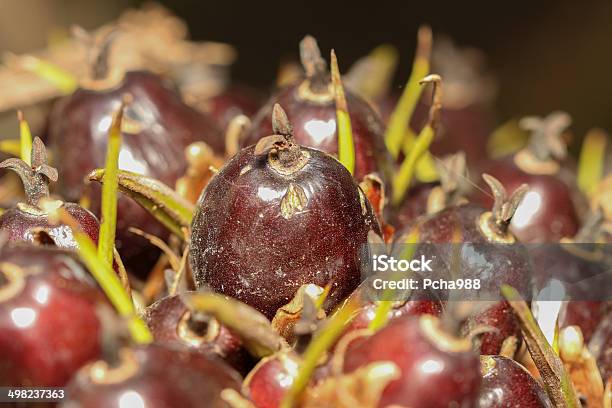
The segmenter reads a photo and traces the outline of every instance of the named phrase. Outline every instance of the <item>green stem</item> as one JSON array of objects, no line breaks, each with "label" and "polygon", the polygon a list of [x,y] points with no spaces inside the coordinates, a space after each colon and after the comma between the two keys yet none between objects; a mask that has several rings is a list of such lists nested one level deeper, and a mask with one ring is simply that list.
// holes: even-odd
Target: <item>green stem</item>
[{"label": "green stem", "polygon": [[40,202],[41,209],[45,210],[50,216],[50,218],[55,218],[69,226],[72,230],[73,236],[77,244],[76,250],[83,262],[89,270],[119,314],[123,317],[127,319],[128,325],[133,341],[138,344],[147,344],[153,341],[153,337],[146,324],[141,320],[136,311],[132,300],[124,288],[121,282],[113,270],[111,265],[104,263],[98,255],[96,246],[89,236],[81,230],[79,225],[75,219],[62,207],[58,208],[55,201],[47,199]]},{"label": "green stem", "polygon": [[73,92],[78,88],[78,82],[74,76],[69,72],[52,63],[33,56],[24,56],[22,57],[18,57],[23,68],[52,84],[65,95],[71,94]]},{"label": "green stem", "polygon": [[420,27],[418,35],[418,46],[411,74],[399,100],[389,119],[389,121],[385,135],[385,142],[388,149],[394,159],[398,157],[404,140],[409,135],[406,131],[409,126],[409,122],[415,110],[422,91],[420,84],[421,79],[429,74],[430,66],[429,60],[431,47],[431,30],[427,27]]},{"label": "green stem", "polygon": [[31,132],[29,125],[25,119],[22,112],[18,110],[17,114],[19,123],[20,135],[20,157],[26,164],[31,165],[32,137]]},{"label": "green stem", "polygon": [[112,267],[116,232],[117,214],[118,182],[118,161],[121,144],[121,127],[125,102],[122,103],[118,111],[114,114],[108,136],[106,158],[104,181],[102,188],[102,206],[101,210],[102,216],[98,245],[98,255],[104,264]]},{"label": "green stem", "polygon": [[309,383],[313,373],[321,358],[330,348],[344,331],[346,326],[354,316],[358,306],[356,301],[348,301],[337,313],[333,315],[327,323],[319,332],[315,334],[312,340],[304,352],[302,361],[299,366],[298,374],[290,388],[281,403],[280,408],[291,408],[296,406],[302,393]]},{"label": "green stem", "polygon": [[331,74],[336,106],[336,110],[338,139],[338,159],[353,176],[355,168],[355,150],[350,117],[340,74],[337,59],[333,49],[331,52]]},{"label": "green stem", "polygon": [[428,124],[421,132],[413,145],[413,147],[408,155],[402,163],[398,172],[393,180],[393,193],[392,204],[397,207],[402,201],[413,179],[417,163],[426,151],[427,152],[432,142],[435,135],[434,129]]},{"label": "green stem", "polygon": [[510,304],[517,318],[522,330],[527,347],[537,368],[541,375],[545,389],[549,396],[555,407],[577,408],[581,406],[573,386],[569,375],[565,369],[563,363],[545,337],[535,319],[531,313],[527,304],[521,297],[517,290],[508,285],[502,285],[501,289],[501,293]]},{"label": "green stem", "polygon": [[603,174],[604,160],[608,135],[603,131],[599,129],[592,129],[586,136],[583,142],[578,163],[577,182],[582,192],[588,196],[593,192],[601,180]]}]

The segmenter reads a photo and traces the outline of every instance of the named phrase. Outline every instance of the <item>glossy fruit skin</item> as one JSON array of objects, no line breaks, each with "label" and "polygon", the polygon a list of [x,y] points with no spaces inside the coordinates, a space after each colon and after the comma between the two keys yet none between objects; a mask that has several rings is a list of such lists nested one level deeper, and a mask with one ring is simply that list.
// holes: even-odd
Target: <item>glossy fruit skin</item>
[{"label": "glossy fruit skin", "polygon": [[217,122],[219,129],[226,130],[229,124],[233,118],[239,115],[243,115],[250,118],[254,116],[258,111],[262,102],[262,97],[253,89],[243,86],[238,86],[234,85],[220,93],[210,98],[203,103],[203,110],[209,114]]},{"label": "glossy fruit skin", "polygon": [[0,366],[0,383],[4,385],[21,386],[63,386],[82,365],[101,356],[100,334],[102,329],[96,310],[102,304],[107,305],[104,296],[85,270],[69,252],[55,248],[35,246],[22,243],[5,246],[0,253],[0,262],[15,265],[31,273],[20,275],[25,285],[15,296],[0,301],[0,348],[2,355]]},{"label": "glossy fruit skin", "polygon": [[612,313],[608,312],[601,321],[593,334],[588,346],[589,349],[595,358],[603,380],[606,381],[612,377]]},{"label": "glossy fruit skin", "polygon": [[372,336],[359,338],[350,343],[344,357],[344,372],[349,373],[372,362],[387,361],[395,363],[401,371],[401,377],[389,383],[383,392],[378,406],[383,407],[394,404],[416,408],[445,408],[449,406],[466,407],[475,407],[480,385],[480,366],[478,356],[467,347],[459,351],[446,351],[438,345],[436,340],[425,333],[420,322],[424,317],[410,317],[399,318],[390,323]]},{"label": "glossy fruit skin", "polygon": [[535,380],[527,370],[514,360],[500,356],[482,356],[482,361],[483,377],[479,401],[479,408],[499,408],[510,407],[533,408],[552,408],[553,406],[543,387]]},{"label": "glossy fruit skin", "polygon": [[[273,105],[278,102],[285,110],[293,125],[295,141],[301,145],[317,149],[333,155],[337,155],[338,145],[335,102],[332,98],[325,102],[317,103],[305,100],[299,96],[299,89],[301,82],[282,89],[265,104],[253,119],[252,129],[243,142],[241,146],[248,146],[256,143],[262,137],[272,134],[271,117]],[[355,179],[360,181],[368,174],[377,172],[389,188],[392,172],[391,159],[385,145],[383,136],[384,128],[380,118],[367,102],[347,90],[346,95],[351,122],[355,152]]]},{"label": "glossy fruit skin", "polygon": [[276,408],[280,407],[282,400],[297,376],[298,370],[299,358],[293,352],[281,351],[281,352],[261,360],[253,369],[245,379],[243,386],[251,401],[257,408]]},{"label": "glossy fruit skin", "polygon": [[427,214],[428,197],[433,189],[439,186],[439,182],[430,182],[428,183],[418,183],[407,190],[406,196],[399,207],[393,211],[391,224],[398,230],[402,230],[413,222],[419,217]]},{"label": "glossy fruit skin", "polygon": [[[208,285],[214,290],[240,300],[272,318],[278,308],[288,303],[301,285],[313,283],[322,287],[333,281],[328,300],[331,309],[354,290],[361,281],[360,271],[361,253],[365,247],[369,230],[380,234],[380,228],[367,200],[347,170],[334,158],[318,150],[301,148],[309,157],[306,165],[289,176],[284,175],[271,167],[266,155],[256,156],[253,147],[244,149],[228,162],[211,181],[200,197],[194,214],[189,259],[197,286]],[[307,201],[303,209],[284,216],[281,206],[291,189],[302,191]]]},{"label": "glossy fruit skin", "polygon": [[208,358],[203,354],[183,349],[175,349],[155,344],[131,349],[137,363],[137,372],[117,382],[105,383],[97,383],[91,380],[88,366],[79,371],[67,388],[69,399],[62,403],[62,407],[80,407],[84,408],[137,406],[152,407],[182,407],[186,408],[206,406],[215,408],[228,406],[220,397],[221,391],[227,387],[239,392],[241,378],[236,372],[219,360]]},{"label": "glossy fruit skin", "polygon": [[[221,133],[212,119],[183,103],[175,89],[155,74],[140,71],[127,73],[121,83],[108,90],[92,90],[81,88],[56,103],[49,119],[49,137],[54,150],[53,157],[61,177],[59,187],[61,194],[70,201],[78,201],[84,191],[83,179],[92,169],[104,167],[105,161],[107,135],[113,113],[118,109],[125,94],[131,94],[133,99],[125,111],[121,152],[119,159],[119,168],[135,171],[160,180],[171,186],[185,172],[184,149],[192,142],[202,140],[209,144],[215,152],[222,154],[224,150],[224,141]],[[117,236],[117,247],[127,264],[142,262],[142,257],[152,254],[156,259],[156,254],[146,240],[128,232],[128,227],[133,226],[159,236],[167,236],[166,230],[136,203],[125,197],[120,197],[118,205]],[[99,212],[100,187],[92,184],[90,194],[93,212]]]},{"label": "glossy fruit skin", "polygon": [[179,327],[188,310],[182,301],[179,295],[173,295],[159,300],[145,309],[143,313],[143,319],[150,329],[155,341],[160,344],[166,344],[194,349],[207,355],[221,358],[240,372],[244,372],[252,365],[250,356],[242,346],[240,338],[223,325],[218,325],[218,332],[213,339],[204,339],[200,342],[194,343],[179,334]]},{"label": "glossy fruit skin", "polygon": [[[499,286],[504,283],[515,287],[526,299],[531,293],[531,269],[526,251],[519,245],[504,245],[490,242],[478,226],[479,217],[486,211],[475,204],[465,204],[447,208],[433,215],[422,217],[397,235],[399,237],[411,231],[418,231],[418,241],[421,245],[416,249],[415,256],[425,254],[428,258],[437,257],[432,264],[433,272],[426,276],[435,279],[452,279],[448,266],[453,255],[453,242],[458,242],[463,248],[462,255],[467,248],[475,256],[461,256],[461,279],[480,279],[482,293],[487,293],[485,300],[495,300],[499,298]],[[516,320],[508,304],[503,301],[473,316],[468,323],[468,328],[481,324],[490,325],[498,328],[499,332],[486,333],[481,336],[482,354],[498,354],[504,339],[511,335],[520,340],[522,336]],[[447,298],[448,292],[439,294],[443,300]],[[395,245],[401,244],[401,239],[397,239]]]},{"label": "glossy fruit skin", "polygon": [[559,314],[559,328],[562,329],[569,326],[576,326],[580,327],[585,343],[589,342],[597,328],[604,318],[610,312],[609,308],[604,301],[577,301],[564,302]]},{"label": "glossy fruit skin", "polygon": [[[388,321],[392,321],[400,318],[404,316],[419,316],[425,314],[432,315],[438,317],[441,315],[444,308],[443,302],[439,300],[435,294],[429,291],[420,290],[412,292],[409,299],[404,302],[398,302],[394,305],[389,314]],[[378,304],[375,300],[369,300],[365,299],[363,304],[356,315],[347,326],[346,332],[353,330],[366,329],[375,317]],[[352,296],[365,296],[361,293],[361,288],[356,291]]]},{"label": "glossy fruit skin", "polygon": [[[556,242],[565,237],[573,237],[578,231],[580,223],[576,208],[573,187],[565,179],[570,177],[563,177],[559,175],[542,175],[527,173],[517,166],[514,160],[514,155],[490,162],[484,166],[484,171],[498,179],[505,186],[508,191],[512,191],[524,183],[528,184],[530,189],[512,221],[510,228],[514,235],[523,243],[531,243]],[[486,208],[490,208],[493,202],[490,196],[480,192],[475,195],[475,200]]]},{"label": "glossy fruit skin", "polygon": [[[74,249],[78,246],[72,235],[70,227],[64,224],[56,224],[50,221],[47,216],[41,212],[37,212],[37,209],[26,205],[17,205],[17,206],[7,210],[0,217],[0,231],[5,233],[9,241],[21,241],[37,243],[36,232],[41,230],[45,232],[53,242],[52,245],[63,248],[70,249]],[[63,207],[77,222],[82,230],[96,243],[98,242],[100,225],[98,220],[93,213],[74,203],[64,203]],[[42,244],[52,244],[49,242],[42,242]]]}]

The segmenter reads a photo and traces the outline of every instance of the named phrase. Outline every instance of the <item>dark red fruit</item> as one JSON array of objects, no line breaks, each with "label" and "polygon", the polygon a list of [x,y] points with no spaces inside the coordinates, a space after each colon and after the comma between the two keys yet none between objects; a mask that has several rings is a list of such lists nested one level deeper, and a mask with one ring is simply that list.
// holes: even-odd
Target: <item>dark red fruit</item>
[{"label": "dark red fruit", "polygon": [[[405,316],[418,316],[427,314],[439,317],[443,310],[443,305],[434,293],[423,291],[412,291],[408,300],[400,301],[395,301],[388,317],[388,322]],[[376,315],[376,311],[379,304],[377,301],[364,299],[363,304],[356,315],[351,321],[347,327],[346,331],[362,329],[366,329],[374,319]],[[363,289],[359,289],[351,296],[358,296],[362,297],[366,296],[362,293]]]},{"label": "dark red fruit", "polygon": [[203,111],[208,113],[211,117],[215,119],[219,128],[225,130],[228,126],[233,118],[239,115],[243,115],[250,118],[256,114],[262,102],[262,96],[252,89],[244,86],[232,86],[222,92],[208,99],[199,106]]},{"label": "dark red fruit", "polygon": [[467,178],[466,158],[464,152],[459,152],[440,160],[437,164],[437,168],[440,180],[435,182],[423,183],[416,184],[408,190],[405,197],[399,206],[393,212],[393,220],[392,224],[397,230],[401,230],[421,216],[433,214],[449,206],[455,205],[466,202],[464,195],[466,189],[464,185]]},{"label": "dark red fruit", "polygon": [[4,385],[21,386],[63,386],[82,365],[101,356],[101,323],[96,309],[106,302],[103,294],[78,262],[66,251],[54,248],[18,244],[4,246],[0,251],[0,348],[2,356],[0,364],[0,383]]},{"label": "dark red fruit", "polygon": [[285,395],[297,377],[300,359],[295,353],[288,351],[282,351],[269,357],[262,359],[247,376],[244,381],[243,386],[253,404],[258,408],[279,408]]},{"label": "dark red fruit", "polygon": [[[224,150],[224,142],[222,134],[212,119],[185,104],[174,87],[158,76],[148,72],[129,72],[119,79],[107,67],[106,56],[109,44],[107,40],[100,48],[98,59],[93,65],[92,78],[71,95],[61,99],[54,105],[49,121],[49,137],[54,149],[54,160],[62,177],[59,187],[63,196],[72,201],[78,201],[84,191],[83,179],[90,171],[104,166],[107,137],[112,115],[121,105],[124,95],[129,94],[133,98],[124,113],[122,146],[119,158],[119,167],[156,178],[171,186],[184,174],[187,164],[183,159],[184,150],[191,142],[204,141],[216,152],[222,155]],[[129,226],[136,227],[158,236],[166,236],[166,230],[137,204],[130,199],[121,197],[118,204],[117,234],[117,246],[128,266],[141,265],[144,259],[157,257],[146,240],[128,232]],[[91,186],[89,193],[94,211],[99,211],[99,187]]]},{"label": "dark red fruit", "polygon": [[174,349],[159,345],[154,344],[135,348],[120,349],[118,361],[110,363],[101,360],[83,367],[69,384],[67,390],[68,399],[61,405],[66,407],[77,406],[84,408],[93,407],[181,407],[187,408],[205,406],[207,407],[228,407],[227,399],[239,392],[241,377],[222,361],[207,357],[203,354],[183,349]]},{"label": "dark red fruit", "polygon": [[559,315],[558,320],[559,330],[569,326],[576,326],[580,327],[585,343],[588,343],[592,337],[599,324],[609,312],[606,302],[600,301],[575,300],[563,303]]},{"label": "dark red fruit", "polygon": [[[74,249],[77,245],[73,237],[71,228],[67,225],[50,221],[45,211],[38,206],[41,199],[49,198],[49,182],[58,180],[58,171],[48,165],[45,146],[39,138],[33,140],[31,166],[21,160],[12,158],[0,163],[0,168],[8,168],[15,171],[22,179],[27,199],[27,203],[20,203],[4,212],[0,217],[0,231],[4,232],[9,241],[24,241],[46,245],[53,245],[58,247]],[[99,223],[96,217],[89,211],[74,203],[56,201],[57,205],[62,207],[76,220],[80,227],[97,244],[99,232]]]},{"label": "dark red fruit", "polygon": [[[260,138],[272,134],[271,119],[274,104],[278,103],[283,106],[294,125],[294,135],[296,143],[335,155],[338,151],[338,142],[336,118],[336,109],[330,75],[314,38],[308,36],[301,42],[301,56],[307,78],[299,82],[281,89],[259,112],[253,120],[252,130],[243,142],[243,147],[257,143]],[[384,126],[369,104],[348,90],[346,96],[351,122],[355,152],[355,178],[360,181],[368,174],[378,172],[386,185],[390,185],[391,175],[391,160],[384,143],[383,134]]]},{"label": "dark red fruit", "polygon": [[481,356],[481,361],[483,377],[478,407],[483,408],[499,408],[510,407],[533,408],[552,408],[552,404],[548,396],[543,388],[531,375],[527,370],[514,360],[500,356]]},{"label": "dark red fruit", "polygon": [[143,313],[143,317],[157,343],[175,345],[191,348],[208,355],[213,355],[221,358],[238,370],[242,372],[248,368],[250,359],[239,337],[221,324],[213,317],[199,313],[191,313],[182,301],[179,295],[166,297],[147,307]]},{"label": "dark red fruit", "polygon": [[[449,207],[433,215],[420,218],[408,228],[400,233],[395,245],[401,245],[406,241],[406,237],[416,236],[419,243],[414,256],[418,257],[422,254],[428,259],[433,259],[432,266],[433,272],[427,274],[426,278],[450,280],[455,278],[478,279],[481,287],[478,291],[466,291],[467,295],[486,300],[500,300],[499,287],[504,283],[512,286],[525,296],[529,295],[531,274],[531,270],[527,252],[519,245],[513,245],[517,239],[507,230],[515,209],[528,189],[524,184],[508,197],[504,188],[498,181],[488,175],[484,175],[496,198],[492,211],[488,211],[472,204],[467,204]],[[499,331],[486,333],[481,337],[483,354],[498,354],[505,339],[511,335],[520,340],[521,332],[507,302],[501,302],[478,314],[468,321],[467,330],[483,325],[494,326]],[[439,296],[443,299],[448,299],[449,291],[440,291]],[[459,258],[455,261],[457,245],[461,245]]]},{"label": "dark red fruit", "polygon": [[[544,119],[532,117],[524,118],[520,125],[533,133],[528,147],[511,156],[492,161],[485,165],[484,171],[499,179],[508,190],[512,190],[525,183],[530,186],[530,190],[511,223],[511,230],[521,242],[528,243],[557,242],[562,238],[575,236],[580,224],[576,208],[577,195],[574,178],[562,167],[561,162],[566,157],[566,144],[561,139],[561,133],[570,123],[570,117],[564,112],[553,112]],[[475,198],[487,208],[492,202],[491,196],[479,192]]]},{"label": "dark red fruit", "polygon": [[386,386],[378,403],[379,408],[394,404],[414,408],[446,408],[450,406],[465,407],[475,407],[480,387],[480,366],[478,356],[472,351],[470,342],[466,339],[459,339],[445,332],[441,327],[438,319],[428,314],[418,317],[405,317],[394,321],[370,337],[361,337],[350,342],[344,355],[344,372],[348,373],[374,362],[388,361],[394,363],[400,372],[399,377]]},{"label": "dark red fruit", "polygon": [[352,292],[360,282],[360,255],[370,230],[380,234],[380,229],[367,200],[347,170],[334,158],[320,151],[299,146],[293,140],[291,127],[282,108],[276,104],[273,118],[275,135],[264,138],[255,146],[248,147],[232,158],[211,181],[200,197],[193,220],[190,252],[189,256],[196,286],[209,285],[213,290],[238,299],[264,313],[268,318],[272,318],[278,308],[288,303],[301,285],[313,283],[322,287],[331,284],[328,307],[332,307]]},{"label": "dark red fruit", "polygon": [[597,362],[597,365],[601,373],[602,378],[606,383],[612,376],[612,313],[608,312],[604,317],[593,334],[588,346],[590,351]]}]

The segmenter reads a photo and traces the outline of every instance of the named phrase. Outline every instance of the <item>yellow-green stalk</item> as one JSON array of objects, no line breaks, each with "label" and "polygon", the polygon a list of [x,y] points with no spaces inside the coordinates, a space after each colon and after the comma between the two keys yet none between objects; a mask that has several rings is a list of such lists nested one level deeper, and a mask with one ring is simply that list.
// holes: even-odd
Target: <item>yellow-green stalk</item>
[{"label": "yellow-green stalk", "polygon": [[146,344],[152,342],[153,338],[146,324],[141,320],[136,311],[132,300],[124,288],[121,282],[113,270],[112,266],[102,261],[98,255],[97,249],[94,243],[88,235],[82,231],[76,220],[61,206],[61,202],[50,199],[45,199],[40,204],[42,209],[49,215],[50,219],[54,219],[66,224],[71,228],[73,236],[78,245],[76,250],[80,257],[102,289],[112,304],[120,315],[127,320],[131,336],[134,342],[138,344]]},{"label": "yellow-green stalk", "polygon": [[604,164],[606,149],[608,135],[601,129],[592,129],[587,134],[583,142],[578,164],[577,179],[578,185],[582,192],[588,196],[593,192],[600,182],[603,175]]},{"label": "yellow-green stalk", "polygon": [[123,113],[127,101],[125,97],[118,110],[113,116],[112,122],[108,133],[106,159],[104,181],[102,188],[102,213],[98,247],[98,255],[104,264],[112,267],[116,232],[117,212],[118,184],[118,159],[121,146],[121,129]]},{"label": "yellow-green stalk", "polygon": [[297,406],[302,393],[307,386],[315,369],[323,356],[337,340],[353,317],[358,307],[357,300],[349,300],[340,310],[330,317],[326,324],[320,331],[316,333],[307,347],[303,354],[303,358],[299,365],[297,376],[280,405],[281,408],[291,408]]},{"label": "yellow-green stalk", "polygon": [[338,140],[338,159],[347,169],[352,174],[354,174],[355,162],[355,154],[353,137],[350,118],[337,60],[334,50],[331,50],[331,75],[335,99],[336,109]]},{"label": "yellow-green stalk", "polygon": [[410,119],[413,114],[419,100],[422,90],[420,84],[420,80],[429,74],[430,66],[430,60],[432,41],[432,33],[429,26],[423,26],[419,28],[417,36],[418,40],[417,49],[411,74],[399,100],[389,119],[389,121],[385,135],[385,142],[388,149],[394,159],[398,157],[404,141],[406,137]]},{"label": "yellow-green stalk", "polygon": [[25,119],[22,112],[18,110],[17,115],[19,123],[20,135],[20,157],[26,164],[31,165],[32,137],[31,132],[29,125]]},{"label": "yellow-green stalk", "polygon": [[71,73],[61,68],[54,64],[34,56],[26,55],[27,56],[16,57],[18,62],[19,66],[52,84],[64,94],[67,95],[75,91],[78,87],[78,81]]},{"label": "yellow-green stalk", "polygon": [[408,155],[402,163],[399,170],[393,180],[393,191],[392,204],[396,206],[400,204],[404,197],[412,181],[418,161],[429,148],[434,138],[439,121],[440,110],[442,106],[442,95],[441,84],[442,80],[439,75],[433,74],[426,77],[418,83],[423,84],[432,83],[434,88],[433,93],[432,105],[429,114],[430,116],[427,124],[420,133],[413,145]]}]

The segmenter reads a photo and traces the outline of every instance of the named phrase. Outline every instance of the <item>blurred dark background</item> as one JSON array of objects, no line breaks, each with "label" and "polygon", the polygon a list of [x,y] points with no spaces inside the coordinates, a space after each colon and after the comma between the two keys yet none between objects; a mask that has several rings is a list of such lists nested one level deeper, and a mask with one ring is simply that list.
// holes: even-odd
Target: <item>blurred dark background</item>
[{"label": "blurred dark background", "polygon": [[[237,47],[239,58],[233,69],[233,77],[243,82],[264,87],[273,83],[281,57],[297,55],[297,43],[307,32],[316,36],[325,55],[333,46],[339,56],[341,69],[347,69],[351,63],[380,43],[392,43],[402,52],[396,83],[400,87],[409,74],[414,50],[416,28],[422,23],[430,23],[435,33],[446,33],[459,44],[476,46],[488,54],[490,66],[500,81],[498,104],[501,121],[526,114],[545,114],[554,109],[565,109],[573,115],[575,132],[579,137],[590,127],[597,125],[612,130],[612,80],[608,77],[612,71],[612,0],[580,2],[572,0],[495,2],[487,1],[466,2],[364,1],[360,2],[308,1],[238,1],[234,0],[202,1],[175,0],[160,2],[187,21],[193,38],[199,40],[214,40],[227,42]],[[20,52],[43,46],[53,28],[79,23],[88,28],[93,28],[116,17],[123,8],[140,5],[139,1],[108,0],[103,2],[86,2],[75,0],[0,0],[0,48]]]}]

